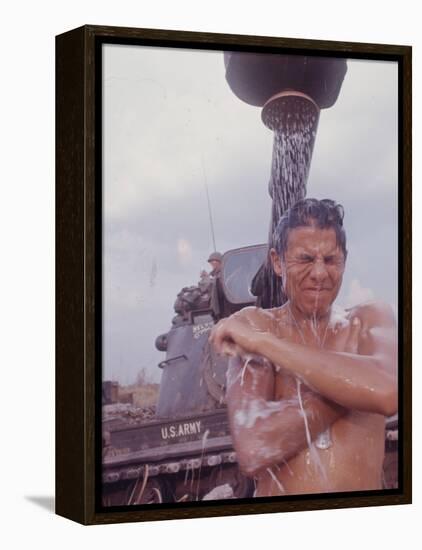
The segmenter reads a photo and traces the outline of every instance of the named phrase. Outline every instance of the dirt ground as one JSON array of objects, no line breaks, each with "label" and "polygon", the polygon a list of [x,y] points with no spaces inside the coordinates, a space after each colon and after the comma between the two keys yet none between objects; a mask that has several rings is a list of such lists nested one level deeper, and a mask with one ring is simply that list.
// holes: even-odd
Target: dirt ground
[{"label": "dirt ground", "polygon": [[136,407],[149,407],[155,405],[158,397],[159,384],[150,384],[119,386],[118,393],[118,401],[122,403],[130,403]]}]

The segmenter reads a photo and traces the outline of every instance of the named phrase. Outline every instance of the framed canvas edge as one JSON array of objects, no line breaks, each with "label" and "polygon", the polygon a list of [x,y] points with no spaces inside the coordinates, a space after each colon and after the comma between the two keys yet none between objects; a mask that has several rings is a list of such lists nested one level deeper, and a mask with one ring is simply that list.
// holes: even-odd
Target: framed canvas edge
[{"label": "framed canvas edge", "polygon": [[[386,45],[175,31],[87,25],[56,36],[56,350],[56,513],[83,524],[95,524],[294,511],[298,511],[412,503],[411,422],[411,128],[412,107],[411,70],[411,46]],[[334,55],[396,58],[400,66],[399,101],[400,123],[399,180],[401,184],[399,206],[400,229],[399,234],[400,286],[403,314],[401,337],[403,357],[403,386],[400,392],[403,413],[401,424],[403,439],[401,459],[402,493],[358,496],[294,499],[283,501],[218,504],[156,509],[115,512],[96,512],[95,489],[99,474],[95,458],[99,434],[96,428],[95,404],[98,379],[95,363],[100,342],[95,330],[96,305],[99,299],[95,276],[95,261],[99,235],[98,214],[100,206],[95,191],[99,176],[96,166],[99,152],[95,141],[100,120],[95,118],[96,86],[99,82],[95,64],[96,50],[102,41],[141,40],[157,44],[168,43],[194,47],[231,46],[254,49],[261,48],[305,49]],[[72,86],[68,87],[69,73],[73,75]],[[68,440],[69,430],[72,434],[72,445]],[[67,271],[72,260],[77,264]]]},{"label": "framed canvas edge", "polygon": [[[56,496],[55,501],[56,513],[81,523],[85,522],[85,463],[86,446],[84,432],[87,419],[84,412],[85,380],[85,354],[84,349],[85,333],[84,318],[85,310],[84,273],[84,234],[85,230],[84,197],[85,175],[84,150],[84,111],[86,107],[84,96],[84,30],[76,29],[65,36],[56,37],[56,246],[56,343],[55,358],[56,428],[55,473]],[[72,438],[72,444],[68,441],[70,433]]]}]

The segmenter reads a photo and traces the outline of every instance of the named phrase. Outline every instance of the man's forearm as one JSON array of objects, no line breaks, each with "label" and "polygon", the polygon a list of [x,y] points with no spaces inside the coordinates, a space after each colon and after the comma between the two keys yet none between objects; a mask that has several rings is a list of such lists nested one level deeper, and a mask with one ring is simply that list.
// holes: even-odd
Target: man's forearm
[{"label": "man's forearm", "polygon": [[394,378],[386,370],[377,358],[369,356],[321,350],[290,342],[284,339],[280,339],[270,334],[265,334],[262,338],[257,351],[273,363],[282,367],[288,372],[302,380],[316,392],[348,409],[352,409],[378,413],[389,416],[395,413],[397,409],[397,390]]},{"label": "man's forearm", "polygon": [[[281,464],[297,454],[308,445],[304,419],[298,398],[268,402],[263,399],[249,398],[244,398],[241,406],[232,411],[230,397],[228,400],[229,414],[231,421],[232,433],[241,469],[248,475],[256,475],[260,470],[275,464]],[[304,411],[306,415],[311,441],[326,429],[345,413],[345,409],[339,406],[329,402],[306,389],[302,389],[302,402]]]}]

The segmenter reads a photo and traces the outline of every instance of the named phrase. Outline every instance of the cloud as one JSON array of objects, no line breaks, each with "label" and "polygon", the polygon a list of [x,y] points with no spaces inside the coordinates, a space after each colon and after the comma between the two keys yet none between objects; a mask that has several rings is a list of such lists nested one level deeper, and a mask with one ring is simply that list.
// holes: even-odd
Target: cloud
[{"label": "cloud", "polygon": [[163,200],[182,198],[203,185],[206,177],[209,185],[225,185],[227,174],[233,173],[233,167],[242,168],[249,172],[260,165],[268,179],[273,134],[262,125],[260,118],[260,109],[247,105],[236,98],[225,82],[222,52],[198,52],[134,47],[118,48],[107,46],[104,67],[105,90],[104,99],[104,163],[103,167],[104,187],[104,212],[108,219],[118,220],[134,213],[143,214]]},{"label": "cloud", "polygon": [[[209,252],[213,249],[205,189],[207,183],[211,203],[217,248],[221,251],[266,241],[271,207],[268,193],[273,135],[260,121],[260,109],[246,104],[236,98],[225,81],[222,52],[107,45],[104,63],[104,142],[103,191],[105,372],[136,373],[146,360],[157,377],[157,363],[164,357],[154,349],[155,336],[169,329],[176,295],[181,288],[196,283]],[[338,102],[321,114],[308,185],[308,196],[336,199],[345,206],[349,256],[339,303],[353,305],[375,297],[394,304],[397,297],[397,64],[366,61],[348,61],[349,69]]]},{"label": "cloud", "polygon": [[178,258],[181,265],[186,265],[192,262],[192,247],[189,241],[183,238],[179,238],[177,242],[177,248]]},{"label": "cloud", "polygon": [[396,62],[354,61],[348,60],[348,71],[338,100],[334,106],[321,112],[309,181],[312,192],[335,195],[346,191],[348,197],[354,196],[361,197],[362,193],[374,195],[397,189],[398,133],[398,99],[397,92],[398,66]]}]

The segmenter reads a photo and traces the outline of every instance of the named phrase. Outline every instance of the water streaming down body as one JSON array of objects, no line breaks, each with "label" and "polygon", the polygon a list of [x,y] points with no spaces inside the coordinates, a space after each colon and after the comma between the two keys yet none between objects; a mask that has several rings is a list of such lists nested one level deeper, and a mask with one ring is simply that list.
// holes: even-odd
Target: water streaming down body
[{"label": "water streaming down body", "polygon": [[281,493],[285,493],[285,489],[284,487],[279,480],[272,470],[272,469],[268,467],[266,470],[272,479],[272,480],[276,485]]},{"label": "water streaming down body", "polygon": [[240,385],[243,386],[245,373],[249,365],[249,364],[253,358],[253,356],[249,354],[246,354],[244,358],[245,360],[244,365],[242,369],[241,374]]},{"label": "water streaming down body", "polygon": [[[296,380],[297,395],[301,412],[304,422],[307,445],[308,445],[309,454],[320,473],[325,483],[327,483],[327,477],[325,468],[323,466],[316,448],[323,450],[329,449],[332,445],[331,434],[331,428],[329,427],[323,432],[316,437],[315,442],[312,442],[307,417],[303,405],[301,390],[301,381],[298,377]],[[325,328],[322,338],[321,338],[318,325],[318,321],[315,313],[311,320],[310,326],[319,348],[323,349],[325,345],[328,329],[331,323],[331,316]],[[306,340],[303,332],[294,315],[289,304],[289,311],[290,317],[300,337],[303,344],[306,345]]]},{"label": "water streaming down body", "polygon": [[307,417],[303,405],[301,391],[301,381],[298,379],[296,379],[297,389],[297,393],[301,412],[304,422],[306,438],[309,452],[312,459],[315,465],[322,477],[325,483],[327,483],[327,477],[325,469],[321,461],[318,453],[311,439],[311,437]]}]

